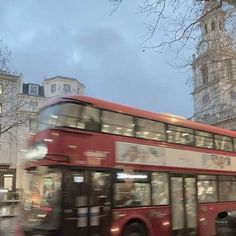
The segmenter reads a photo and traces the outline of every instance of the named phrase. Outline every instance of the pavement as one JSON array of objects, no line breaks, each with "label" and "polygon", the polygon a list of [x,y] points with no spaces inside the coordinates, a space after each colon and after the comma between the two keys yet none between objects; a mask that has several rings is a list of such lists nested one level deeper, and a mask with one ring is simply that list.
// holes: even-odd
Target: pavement
[{"label": "pavement", "polygon": [[16,217],[1,217],[0,220],[0,236],[15,236],[14,231],[15,226],[14,228],[15,225],[16,227]]}]

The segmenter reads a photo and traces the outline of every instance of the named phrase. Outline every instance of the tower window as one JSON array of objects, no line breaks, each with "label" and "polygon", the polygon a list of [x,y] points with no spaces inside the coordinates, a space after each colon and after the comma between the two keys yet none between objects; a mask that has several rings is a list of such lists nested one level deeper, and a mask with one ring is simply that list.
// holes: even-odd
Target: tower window
[{"label": "tower window", "polygon": [[208,69],[206,64],[204,64],[203,66],[202,64],[201,70],[202,76],[202,80],[203,84],[207,83],[208,81]]},{"label": "tower window", "polygon": [[209,119],[210,119],[210,114],[208,113],[206,114],[204,114],[202,118],[204,119],[202,120],[206,120],[205,121]]},{"label": "tower window", "polygon": [[232,100],[236,100],[236,92],[234,91],[230,91],[230,97]]},{"label": "tower window", "polygon": [[213,20],[211,23],[211,30],[214,31],[215,31],[215,22]]},{"label": "tower window", "polygon": [[207,93],[205,96],[204,94],[202,101],[204,105],[208,103],[210,99],[210,97]]},{"label": "tower window", "polygon": [[232,80],[233,78],[232,64],[232,60],[228,59],[227,58],[226,62],[227,76],[229,80]]},{"label": "tower window", "polygon": [[205,23],[204,25],[204,30],[207,35],[208,32],[207,25]]},{"label": "tower window", "polygon": [[222,30],[223,29],[222,24],[222,22],[219,22],[219,30]]}]

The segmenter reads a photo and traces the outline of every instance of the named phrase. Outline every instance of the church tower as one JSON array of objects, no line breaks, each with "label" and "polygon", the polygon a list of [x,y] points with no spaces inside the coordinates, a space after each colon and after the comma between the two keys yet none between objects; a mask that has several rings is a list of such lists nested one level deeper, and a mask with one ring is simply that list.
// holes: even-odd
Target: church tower
[{"label": "church tower", "polygon": [[192,67],[193,73],[193,90],[192,94],[193,98],[194,112],[193,119],[202,122],[230,129],[236,129],[236,50],[234,49],[232,40],[226,29],[225,24],[226,17],[224,12],[221,8],[217,8],[218,1],[210,1],[205,3],[205,6],[203,12],[204,17],[202,17],[200,21],[201,35],[201,39],[197,47],[197,53],[193,57]]}]

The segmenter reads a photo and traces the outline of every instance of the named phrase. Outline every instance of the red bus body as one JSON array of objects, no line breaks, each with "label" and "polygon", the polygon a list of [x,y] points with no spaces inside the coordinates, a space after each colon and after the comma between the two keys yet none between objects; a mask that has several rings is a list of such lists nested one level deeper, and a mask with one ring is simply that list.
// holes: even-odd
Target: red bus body
[{"label": "red bus body", "polygon": [[[100,132],[95,132],[82,129],[73,129],[66,127],[56,127],[43,130],[30,137],[28,142],[30,147],[38,143],[44,143],[47,147],[47,153],[45,158],[35,161],[27,163],[27,170],[33,167],[42,166],[62,168],[102,169],[111,171],[115,169],[124,170],[138,170],[154,172],[162,172],[167,173],[174,178],[180,176],[184,182],[189,176],[208,175],[236,176],[235,169],[210,169],[200,168],[194,165],[186,167],[174,166],[179,161],[173,159],[173,165],[157,165],[137,163],[130,163],[123,161],[119,162],[116,157],[118,152],[119,145],[132,144],[145,148],[148,147],[155,147],[160,148],[166,152],[177,153],[186,155],[195,153],[197,159],[197,155],[215,155],[223,157],[229,157],[232,164],[235,158],[235,151],[228,152],[221,150],[217,150],[191,146],[161,141],[151,140],[108,133]],[[113,207],[111,210],[112,219],[109,225],[105,226],[109,228],[110,236],[124,236],[124,230],[129,222],[141,222],[145,227],[148,236],[164,236],[175,235],[172,229],[172,216],[171,197],[167,197],[170,204],[162,205],[152,205],[136,207]],[[235,132],[214,127],[198,123],[169,115],[165,115],[148,112],[133,108],[104,101],[88,97],[73,96],[68,98],[61,98],[51,104],[68,102],[88,104],[95,108],[117,112],[136,117],[148,119],[178,126],[231,137],[232,139],[236,138]],[[194,235],[206,236],[215,235],[215,219],[218,212],[225,211],[229,211],[236,210],[236,200],[231,201],[199,202],[196,199],[197,208],[196,212],[197,216],[197,231]],[[180,160],[181,163],[188,162],[188,156],[185,160]],[[192,235],[185,231],[180,235]],[[92,233],[85,234],[80,235],[93,235]],[[93,234],[101,236],[106,235]],[[187,187],[183,184],[184,188]],[[172,190],[170,189],[169,195]]]}]

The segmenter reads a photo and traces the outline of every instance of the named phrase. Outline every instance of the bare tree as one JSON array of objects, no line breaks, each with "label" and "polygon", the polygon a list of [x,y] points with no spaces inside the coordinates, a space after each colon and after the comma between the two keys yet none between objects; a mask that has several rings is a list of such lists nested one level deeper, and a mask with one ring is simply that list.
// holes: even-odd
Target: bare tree
[{"label": "bare tree", "polygon": [[8,68],[8,64],[9,58],[11,54],[11,52],[6,45],[5,47],[2,40],[0,40],[0,72],[9,72]]},{"label": "bare tree", "polygon": [[[147,29],[144,39],[144,47],[147,48],[164,51],[166,50],[174,52],[182,57],[183,49],[195,48],[200,34],[199,23],[201,19],[215,11],[219,8],[224,8],[224,10],[228,12],[228,17],[231,18],[231,25],[232,23],[232,16],[235,11],[236,4],[234,0],[197,0],[184,1],[184,0],[144,0],[140,2],[140,13],[144,14],[149,17],[151,23],[146,23]],[[109,0],[114,3],[114,12],[126,0]],[[205,4],[211,2],[216,3],[214,8],[209,9],[209,11],[204,11]],[[159,33],[161,31],[161,39]]]},{"label": "bare tree", "polygon": [[36,107],[29,106],[29,100],[25,99],[21,92],[21,80],[20,76],[10,73],[8,64],[10,59],[11,53],[8,47],[4,45],[2,40],[0,40],[0,138],[4,134],[6,134],[12,139],[16,140],[17,133],[17,129],[26,125],[30,118]]},{"label": "bare tree", "polygon": [[0,75],[0,84],[1,88],[0,101],[0,122],[1,126],[0,135],[7,134],[12,139],[16,139],[17,133],[17,129],[20,127],[24,127],[30,118],[33,111],[29,107],[29,102],[24,96],[20,94],[20,90],[21,82],[19,76],[12,75],[2,72]]}]

